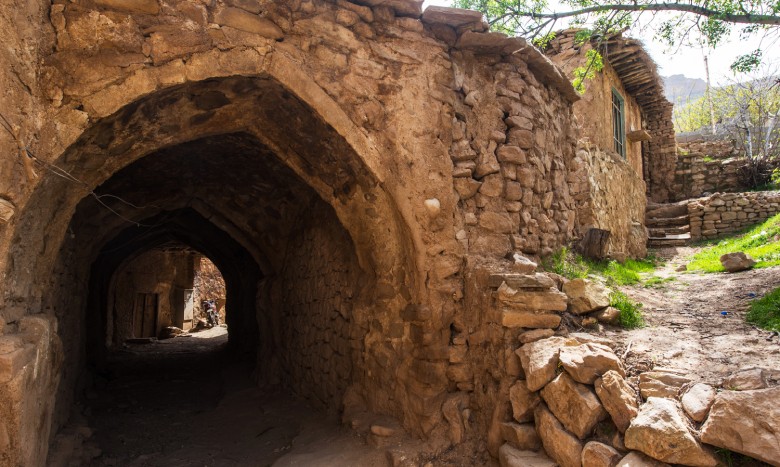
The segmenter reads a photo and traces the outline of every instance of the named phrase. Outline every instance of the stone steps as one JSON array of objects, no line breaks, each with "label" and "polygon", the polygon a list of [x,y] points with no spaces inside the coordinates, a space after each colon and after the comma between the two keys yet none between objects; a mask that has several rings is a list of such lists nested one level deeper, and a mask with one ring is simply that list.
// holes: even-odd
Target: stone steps
[{"label": "stone steps", "polygon": [[683,216],[662,218],[646,218],[646,226],[649,228],[656,228],[675,227],[684,226],[689,224],[689,218],[687,214]]},{"label": "stone steps", "polygon": [[689,242],[691,238],[690,233],[684,233],[686,234],[670,235],[659,237],[648,237],[648,246],[651,248],[660,248],[665,247],[684,246]]},{"label": "stone steps", "polygon": [[687,201],[682,201],[684,202],[665,204],[649,204],[646,209],[646,219],[657,218],[667,218],[685,216],[688,214]]},{"label": "stone steps", "polygon": [[670,235],[678,235],[690,233],[690,225],[686,223],[686,225],[661,228],[648,227],[649,237],[666,237]]}]

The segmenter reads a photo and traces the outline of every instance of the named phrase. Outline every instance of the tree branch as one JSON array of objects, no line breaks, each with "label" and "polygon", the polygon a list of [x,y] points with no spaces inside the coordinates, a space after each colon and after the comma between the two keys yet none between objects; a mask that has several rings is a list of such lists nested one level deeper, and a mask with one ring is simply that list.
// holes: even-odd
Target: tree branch
[{"label": "tree branch", "polygon": [[513,15],[541,19],[551,19],[556,20],[568,17],[583,15],[596,12],[611,11],[676,11],[690,13],[731,23],[758,24],[774,26],[780,25],[780,16],[757,14],[739,14],[729,13],[692,4],[663,2],[647,4],[638,3],[624,4],[605,4],[564,12],[542,13],[514,10]]}]

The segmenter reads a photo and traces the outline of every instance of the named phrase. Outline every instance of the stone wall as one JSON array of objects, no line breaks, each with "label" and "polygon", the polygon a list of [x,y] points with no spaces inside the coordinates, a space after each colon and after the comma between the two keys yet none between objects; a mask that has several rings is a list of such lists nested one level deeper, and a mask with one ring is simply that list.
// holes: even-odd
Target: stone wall
[{"label": "stone wall", "polygon": [[735,192],[743,189],[739,180],[739,170],[744,164],[742,160],[738,159],[739,155],[732,141],[721,139],[685,139],[681,138],[678,142],[678,156],[675,174],[675,200],[682,200],[704,196],[709,193],[722,192]]},{"label": "stone wall", "polygon": [[645,184],[638,173],[613,151],[604,152],[586,145],[579,146],[576,159],[583,169],[574,172],[569,176],[576,181],[577,188],[572,192],[578,206],[577,217],[580,236],[593,227],[609,231],[610,235],[606,252],[610,257],[620,259],[628,257],[637,258],[645,257],[647,253],[647,230],[644,225],[646,201]]},{"label": "stone wall", "polygon": [[[312,209],[289,243],[282,281],[281,301],[274,307],[278,314],[270,320],[272,325],[279,326],[280,346],[271,361],[278,359],[283,383],[322,408],[338,411],[344,394],[352,379],[365,379],[364,375],[353,377],[353,369],[376,375],[382,380],[386,380],[380,373],[387,371],[388,365],[371,365],[367,368],[360,360],[363,347],[362,337],[369,326],[382,326],[365,315],[353,314],[353,298],[358,295],[358,287],[365,282],[358,277],[359,268],[349,236],[332,217],[316,216],[316,209],[330,209],[321,205]],[[403,327],[397,325],[394,330],[387,330],[388,337],[402,337]],[[374,394],[377,401],[385,401],[395,388],[387,386],[385,395]],[[314,221],[325,218],[328,222]]]},{"label": "stone wall", "polygon": [[780,192],[717,193],[708,197],[691,200],[688,204],[688,213],[690,221],[692,239],[709,239],[736,232],[749,226],[759,223],[780,212]]}]

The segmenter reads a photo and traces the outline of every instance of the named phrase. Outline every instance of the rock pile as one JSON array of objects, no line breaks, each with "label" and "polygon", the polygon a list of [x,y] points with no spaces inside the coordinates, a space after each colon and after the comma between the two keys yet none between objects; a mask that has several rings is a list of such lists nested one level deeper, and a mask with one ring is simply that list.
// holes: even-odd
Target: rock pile
[{"label": "rock pile", "polygon": [[[512,421],[499,422],[504,444],[498,451],[501,466],[545,466],[557,464],[563,467],[661,466],[671,464],[712,467],[719,464],[713,445],[741,453],[777,466],[780,449],[780,409],[775,402],[780,399],[780,387],[770,387],[766,371],[757,369],[740,372],[725,380],[720,389],[692,380],[679,371],[668,368],[659,368],[640,374],[638,388],[631,383],[621,361],[611,348],[586,335],[543,337],[521,345],[517,350],[523,373],[509,389]],[[541,449],[553,460],[532,453]],[[576,284],[567,290],[585,290],[584,286]]]}]

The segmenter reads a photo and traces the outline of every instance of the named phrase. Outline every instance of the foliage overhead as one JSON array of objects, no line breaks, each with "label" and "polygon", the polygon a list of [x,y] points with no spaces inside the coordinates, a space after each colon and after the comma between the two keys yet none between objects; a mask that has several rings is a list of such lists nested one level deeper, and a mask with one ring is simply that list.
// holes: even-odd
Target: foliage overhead
[{"label": "foliage overhead", "polygon": [[[693,45],[714,48],[729,38],[732,32],[738,31],[742,40],[752,36],[776,39],[780,32],[780,0],[687,0],[683,1],[643,0],[561,0],[555,3],[544,0],[454,0],[454,6],[478,10],[484,13],[493,29],[513,35],[519,35],[529,38],[538,44],[539,39],[548,41],[554,31],[568,27],[587,28],[593,38],[623,31],[636,26],[651,26],[660,41],[670,46]],[[738,57],[732,65],[732,70],[741,72],[755,69],[761,62],[764,50],[760,47]],[[761,41],[767,48],[773,40],[765,41]]]}]

